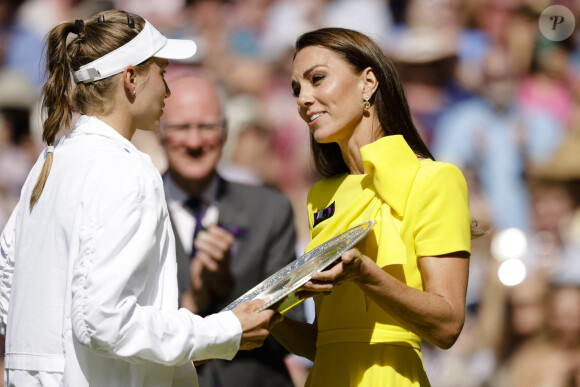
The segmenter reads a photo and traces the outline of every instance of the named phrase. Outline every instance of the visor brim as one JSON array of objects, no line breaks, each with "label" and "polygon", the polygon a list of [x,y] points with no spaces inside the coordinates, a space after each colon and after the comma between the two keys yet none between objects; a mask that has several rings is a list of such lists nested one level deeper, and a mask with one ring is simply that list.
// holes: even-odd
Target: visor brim
[{"label": "visor brim", "polygon": [[197,49],[195,42],[191,40],[173,39],[167,39],[167,43],[163,48],[153,55],[154,56],[159,58],[180,60],[178,59],[186,59],[192,57],[195,53]]}]

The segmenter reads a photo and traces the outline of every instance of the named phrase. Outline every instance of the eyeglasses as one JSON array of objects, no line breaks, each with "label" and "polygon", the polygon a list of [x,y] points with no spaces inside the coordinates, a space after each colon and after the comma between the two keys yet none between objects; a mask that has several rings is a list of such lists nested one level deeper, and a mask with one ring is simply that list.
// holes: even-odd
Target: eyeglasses
[{"label": "eyeglasses", "polygon": [[212,122],[193,124],[186,123],[184,124],[173,124],[163,125],[163,132],[166,138],[175,141],[184,141],[188,136],[191,129],[197,129],[201,138],[206,140],[217,138],[225,128],[225,119],[217,122]]}]

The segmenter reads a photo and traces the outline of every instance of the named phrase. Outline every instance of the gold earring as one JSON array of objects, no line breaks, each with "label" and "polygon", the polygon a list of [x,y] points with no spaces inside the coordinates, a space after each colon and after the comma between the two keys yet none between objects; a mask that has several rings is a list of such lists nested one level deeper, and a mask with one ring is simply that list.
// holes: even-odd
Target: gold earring
[{"label": "gold earring", "polygon": [[364,97],[363,95],[364,100],[365,100],[362,104],[362,106],[364,110],[368,110],[370,107],[369,97],[365,95]]}]

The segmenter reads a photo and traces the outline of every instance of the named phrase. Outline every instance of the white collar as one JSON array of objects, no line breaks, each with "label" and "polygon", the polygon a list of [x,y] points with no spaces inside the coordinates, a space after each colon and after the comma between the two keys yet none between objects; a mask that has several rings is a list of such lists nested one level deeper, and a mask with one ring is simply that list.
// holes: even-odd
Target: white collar
[{"label": "white collar", "polygon": [[73,127],[72,133],[95,134],[114,139],[118,141],[131,150],[138,151],[138,150],[133,143],[124,137],[115,129],[96,117],[92,116],[81,115]]}]

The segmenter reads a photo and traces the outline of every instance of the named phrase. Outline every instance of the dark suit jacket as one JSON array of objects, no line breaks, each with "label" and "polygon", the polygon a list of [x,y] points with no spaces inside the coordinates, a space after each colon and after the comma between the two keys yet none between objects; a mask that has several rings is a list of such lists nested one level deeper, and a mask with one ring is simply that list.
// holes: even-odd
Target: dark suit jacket
[{"label": "dark suit jacket", "polygon": [[[235,278],[234,288],[228,297],[222,300],[214,300],[212,307],[206,314],[216,313],[266,278],[295,259],[296,238],[293,213],[289,200],[281,194],[269,188],[250,186],[227,181],[221,178],[218,192],[219,214],[219,225],[226,228],[237,228],[243,235],[236,238],[231,268]],[[284,361],[287,352],[274,338],[269,337],[261,348],[250,351],[240,351],[232,361],[214,360],[198,367],[199,383],[201,387],[217,386],[230,387],[293,386]],[[189,282],[189,257],[184,251],[183,243],[175,231],[178,272],[178,281],[180,294],[187,289]],[[289,312],[293,318],[304,319],[302,306],[298,306]]]}]

